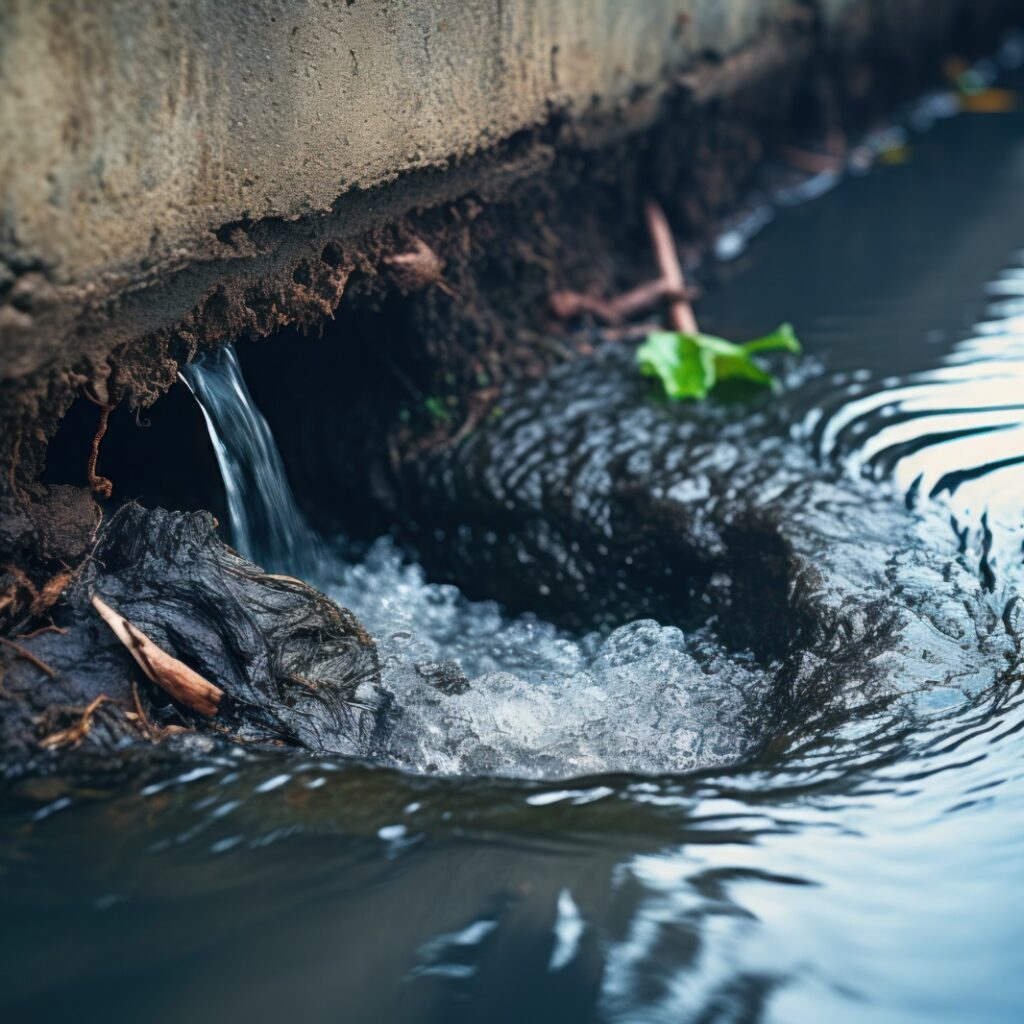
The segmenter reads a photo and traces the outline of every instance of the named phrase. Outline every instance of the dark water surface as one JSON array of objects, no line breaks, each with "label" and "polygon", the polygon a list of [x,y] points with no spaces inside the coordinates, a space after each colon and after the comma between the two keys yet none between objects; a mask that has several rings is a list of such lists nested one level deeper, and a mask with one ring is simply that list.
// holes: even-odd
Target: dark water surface
[{"label": "dark water surface", "polygon": [[[360,565],[325,567],[323,584],[365,618],[400,663],[403,644],[426,656],[459,655],[471,675],[493,678],[491,746],[523,731],[589,773],[574,779],[449,777],[338,763],[232,755],[195,763],[156,763],[119,780],[32,780],[0,795],[1,1008],[7,1020],[620,1021],[1019,1021],[1024,1015],[1024,687],[1011,675],[908,717],[878,713],[802,740],[773,759],[662,775],[656,766],[732,762],[728,710],[703,694],[666,723],[619,711],[623,697],[670,684],[674,632],[651,624],[623,638],[575,637],[431,585],[383,542]],[[937,551],[962,535],[962,563],[983,582],[995,606],[1011,608],[1020,583],[1024,444],[1024,115],[962,116],[911,140],[911,160],[845,182],[826,198],[782,213],[737,261],[719,269],[728,282],[701,303],[704,328],[740,338],[793,319],[810,355],[810,369],[781,399],[792,412],[793,442],[849,475],[867,474],[926,514]],[[599,774],[626,748],[634,774]],[[439,770],[469,772],[475,762],[457,751]],[[609,643],[631,652],[627,677],[602,667],[620,664]],[[563,698],[552,681],[577,682],[577,699]],[[583,712],[601,701],[608,707],[598,721]]]}]

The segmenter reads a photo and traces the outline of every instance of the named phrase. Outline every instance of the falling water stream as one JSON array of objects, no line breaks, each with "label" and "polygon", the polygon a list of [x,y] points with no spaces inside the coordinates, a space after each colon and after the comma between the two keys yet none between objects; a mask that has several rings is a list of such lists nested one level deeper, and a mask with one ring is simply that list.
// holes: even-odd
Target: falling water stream
[{"label": "falling water stream", "polygon": [[286,570],[299,575],[316,567],[318,542],[295,503],[281,456],[265,419],[251,399],[233,347],[225,346],[204,355],[182,368],[181,376],[198,401],[207,425],[225,488],[233,543],[242,554],[271,570]]},{"label": "falling water stream", "polygon": [[[735,661],[699,678],[705,638],[650,620],[580,636],[433,583],[387,539],[352,559],[343,543],[325,542],[311,572],[317,584],[366,620],[385,652],[385,682],[402,702],[426,664],[456,658],[474,686],[456,705],[410,707],[387,765],[232,752],[186,764],[155,762],[121,779],[31,779],[0,796],[0,885],[5,914],[0,950],[7,972],[0,1003],[8,1020],[248,1020],[523,1021],[1019,1022],[1023,1010],[1024,888],[1024,686],[1013,674],[902,716],[878,710],[833,729],[827,723],[781,752],[747,757],[738,738],[738,707],[756,705],[762,683],[755,666]],[[953,554],[1008,609],[1020,591],[1024,510],[1024,258],[1024,113],[956,118],[910,140],[910,160],[844,183],[824,198],[783,212],[729,265],[700,307],[706,330],[742,338],[787,318],[798,323],[810,368],[779,397],[792,424],[792,439],[829,470],[884,488],[922,519],[922,543]],[[239,547],[294,572],[304,543],[274,444],[228,352],[187,374],[217,442]],[[841,507],[836,531],[858,530],[858,509]]]}]

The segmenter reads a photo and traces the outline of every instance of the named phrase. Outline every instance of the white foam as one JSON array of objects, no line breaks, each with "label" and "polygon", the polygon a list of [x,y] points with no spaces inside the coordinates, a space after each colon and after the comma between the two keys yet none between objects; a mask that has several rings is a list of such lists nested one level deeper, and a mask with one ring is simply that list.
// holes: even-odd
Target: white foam
[{"label": "white foam", "polygon": [[[384,663],[382,689],[394,699],[391,729],[383,759],[413,771],[554,778],[609,772],[668,773],[725,763],[742,754],[744,694],[761,681],[754,671],[708,658],[698,639],[649,619],[630,623],[604,639],[596,634],[577,639],[532,617],[510,617],[491,602],[469,602],[453,587],[427,583],[419,566],[404,564],[394,544],[382,538],[358,566],[337,565],[334,580],[320,581],[331,597],[356,612],[380,640]],[[457,694],[440,692],[425,679],[416,665],[440,659],[456,659],[470,677],[469,689]]]}]

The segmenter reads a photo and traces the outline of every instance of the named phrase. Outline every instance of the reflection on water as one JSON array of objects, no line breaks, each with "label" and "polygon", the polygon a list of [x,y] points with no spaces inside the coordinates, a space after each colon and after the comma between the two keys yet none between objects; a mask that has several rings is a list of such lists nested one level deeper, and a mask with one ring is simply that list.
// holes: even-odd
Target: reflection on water
[{"label": "reflection on water", "polygon": [[1015,571],[1021,564],[1021,543],[1024,536],[1024,265],[1002,271],[986,291],[1000,298],[987,309],[987,317],[935,367],[901,377],[860,374],[844,391],[843,403],[824,414],[820,404],[806,415],[803,428],[821,457],[840,458],[851,473],[879,478],[892,477],[911,503],[940,498],[951,512],[955,529],[970,535],[983,551],[985,572]]},{"label": "reflection on water", "polygon": [[[880,711],[841,731],[810,735],[778,758],[678,775],[610,775],[555,782],[430,777],[365,766],[232,754],[193,764],[156,763],[122,780],[30,780],[0,796],[3,1004],[7,1020],[187,1020],[518,1021],[1019,1021],[1024,1003],[1020,958],[1024,928],[1018,905],[1024,879],[1024,692],[1011,671],[1009,680],[911,722]],[[731,267],[732,285],[707,299],[707,329],[742,336],[791,317],[823,371],[787,397],[802,439],[851,471],[892,475],[923,505],[946,501],[957,523],[978,528],[977,551],[1018,529],[1018,395],[1006,381],[1020,378],[1020,274],[1011,256],[1024,243],[1024,125],[1017,117],[949,121],[914,147],[914,161],[844,185],[819,204],[789,211]],[[473,672],[511,671],[533,642],[494,610],[494,619],[464,643]],[[373,613],[371,571],[339,581]],[[993,582],[1015,593],[1020,578],[1013,559],[1000,562]],[[551,653],[565,636],[536,623]],[[496,655],[485,651],[488,628],[501,648]]]}]

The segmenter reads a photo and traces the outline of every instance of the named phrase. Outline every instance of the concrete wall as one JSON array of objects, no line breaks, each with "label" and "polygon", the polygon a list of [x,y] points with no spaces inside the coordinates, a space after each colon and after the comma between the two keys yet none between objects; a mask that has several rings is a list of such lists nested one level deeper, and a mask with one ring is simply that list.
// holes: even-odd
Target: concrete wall
[{"label": "concrete wall", "polygon": [[0,237],[64,283],[147,260],[168,260],[186,238],[239,218],[291,217],[326,208],[347,189],[373,187],[402,172],[471,154],[547,117],[552,109],[606,113],[639,85],[656,85],[703,49],[725,54],[746,45],[786,0],[349,0],[182,0],[1,0],[0,16]]}]

